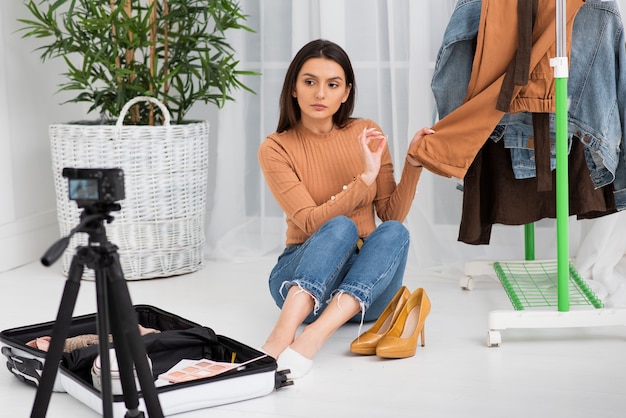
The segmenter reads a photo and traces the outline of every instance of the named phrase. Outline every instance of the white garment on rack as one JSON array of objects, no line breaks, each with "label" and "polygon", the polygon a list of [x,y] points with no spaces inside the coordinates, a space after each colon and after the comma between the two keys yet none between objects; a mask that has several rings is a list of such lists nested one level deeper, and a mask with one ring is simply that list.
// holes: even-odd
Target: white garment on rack
[{"label": "white garment on rack", "polygon": [[[590,222],[588,231],[583,237],[574,263],[577,270],[582,277],[587,280],[594,290],[603,301],[606,307],[626,307],[626,211],[616,213],[596,219]],[[595,287],[593,281],[601,284],[604,289],[604,295]]]}]

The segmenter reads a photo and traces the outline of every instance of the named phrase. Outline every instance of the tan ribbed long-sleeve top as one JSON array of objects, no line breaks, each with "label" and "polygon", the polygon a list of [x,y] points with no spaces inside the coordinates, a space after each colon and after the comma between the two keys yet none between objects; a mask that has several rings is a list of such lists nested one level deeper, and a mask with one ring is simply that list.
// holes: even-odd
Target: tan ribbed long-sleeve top
[{"label": "tan ribbed long-sleeve top", "polygon": [[390,220],[404,221],[413,201],[422,168],[415,167],[405,162],[400,182],[396,184],[391,157],[387,146],[382,156],[381,169],[375,182],[368,187],[360,178],[363,168],[358,137],[364,128],[375,128],[382,132],[379,126],[368,119],[354,119],[344,128],[336,128],[327,134],[317,134],[300,125],[288,131],[269,135],[260,146],[258,153],[259,162],[267,183],[274,197],[285,213],[287,222],[286,245],[302,243],[328,220],[340,215],[348,216],[354,221],[362,238],[368,236],[376,227],[375,214],[383,221]]}]

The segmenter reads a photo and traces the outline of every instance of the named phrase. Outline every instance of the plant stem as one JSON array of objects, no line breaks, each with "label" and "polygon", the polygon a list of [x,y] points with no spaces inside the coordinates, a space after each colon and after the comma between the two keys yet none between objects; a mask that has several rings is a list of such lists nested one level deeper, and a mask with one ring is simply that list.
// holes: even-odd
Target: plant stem
[{"label": "plant stem", "polygon": [[[157,29],[156,25],[157,13],[157,8],[154,0],[150,0],[149,4],[150,10],[150,59],[149,63],[151,79],[153,80],[156,74],[156,61],[157,63],[156,46]],[[154,109],[151,102],[149,108],[149,112],[148,121],[149,125],[154,125]],[[151,80],[149,88],[150,93],[154,96],[154,85]]]},{"label": "plant stem", "polygon": [[[137,124],[140,120],[140,112],[139,105],[134,105],[130,112],[132,123]],[[132,0],[124,0],[124,8],[126,15],[130,20],[131,16],[132,18],[133,8]],[[126,60],[125,65],[128,66],[132,63],[134,63],[134,48],[129,48],[126,50],[125,57]],[[136,78],[136,73],[132,73],[128,76],[129,82],[131,85]],[[128,37],[129,35],[129,41],[132,43],[134,37],[133,32],[129,30]]]},{"label": "plant stem", "polygon": [[[120,69],[121,67],[121,61],[118,53],[117,55],[116,53],[115,62],[116,69]],[[112,38],[115,40],[117,37],[117,31],[116,27],[113,23],[111,29],[112,34]],[[110,0],[111,15],[115,10],[115,0]],[[117,78],[118,85],[122,86],[122,79],[119,75]]]},{"label": "plant stem", "polygon": [[164,39],[163,43],[164,47],[164,58],[163,69],[165,81],[164,84],[164,97],[163,102],[167,107],[167,98],[169,91],[169,81],[168,77],[169,71],[169,20],[166,19],[169,14],[169,7],[168,0],[163,0],[163,11],[165,20],[164,25]]}]

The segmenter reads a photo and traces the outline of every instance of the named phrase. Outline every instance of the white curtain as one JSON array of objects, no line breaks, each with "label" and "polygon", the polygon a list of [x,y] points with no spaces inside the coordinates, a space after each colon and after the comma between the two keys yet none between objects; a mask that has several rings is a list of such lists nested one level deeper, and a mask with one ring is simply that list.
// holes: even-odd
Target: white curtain
[{"label": "white curtain", "polygon": [[[284,241],[284,221],[282,213],[266,187],[257,162],[256,151],[261,141],[275,130],[278,116],[278,98],[287,66],[298,49],[312,39],[325,38],[336,42],[346,49],[352,60],[357,80],[357,104],[353,115],[373,119],[381,125],[390,139],[390,148],[397,167],[401,168],[409,141],[416,129],[433,124],[430,76],[443,28],[454,6],[454,1],[364,0],[244,0],[241,4],[255,33],[231,40],[237,44],[243,67],[260,72],[262,76],[246,78],[246,82],[256,91],[256,95],[243,92],[237,95],[237,100],[220,111],[217,120],[217,154],[213,160],[217,164],[215,189],[208,201],[213,204],[208,221],[208,253],[210,257],[241,259],[273,255],[282,249]],[[452,182],[444,182],[452,198],[461,199]],[[416,198],[415,206],[428,204],[427,192]],[[419,218],[431,216],[417,214],[416,227],[425,222]],[[428,257],[432,263],[441,258],[434,253]],[[459,219],[442,220],[453,226]],[[423,179],[424,189],[428,189],[429,179]],[[433,19],[440,22],[431,26]]]},{"label": "white curtain", "polygon": [[[352,59],[357,81],[357,104],[353,115],[376,120],[389,136],[397,175],[402,167],[408,143],[414,132],[423,126],[432,125],[435,120],[430,82],[433,67],[447,22],[454,8],[455,0],[243,0],[241,4],[255,33],[238,35],[232,42],[236,45],[243,67],[263,74],[245,80],[257,93],[238,92],[235,102],[220,110],[213,126],[215,184],[210,197],[207,230],[207,257],[240,261],[267,256],[274,257],[282,250],[284,241],[284,221],[282,213],[266,187],[257,162],[257,148],[266,135],[275,131],[278,114],[278,98],[286,69],[295,52],[309,40],[323,37],[343,46]],[[420,269],[435,267],[462,270],[465,261],[524,259],[524,235],[522,226],[494,225],[490,245],[472,246],[457,241],[462,199],[454,181],[424,172],[412,210],[405,222],[412,235],[410,263]],[[538,259],[556,258],[556,236],[554,219],[545,219],[535,224],[535,252]],[[570,252],[574,256],[593,223],[572,220],[570,224]]]}]

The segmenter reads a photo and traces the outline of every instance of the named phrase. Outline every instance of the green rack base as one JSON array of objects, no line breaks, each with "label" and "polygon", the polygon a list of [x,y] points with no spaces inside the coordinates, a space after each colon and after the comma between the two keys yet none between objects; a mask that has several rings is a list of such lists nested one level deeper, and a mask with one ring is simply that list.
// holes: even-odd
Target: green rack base
[{"label": "green rack base", "polygon": [[[556,260],[546,261],[522,261],[494,262],[493,267],[515,310],[523,310],[529,308],[558,306],[558,264]],[[569,262],[569,293],[571,305],[579,305],[592,306],[596,308],[602,308],[603,304],[580,276],[573,266]]]}]

